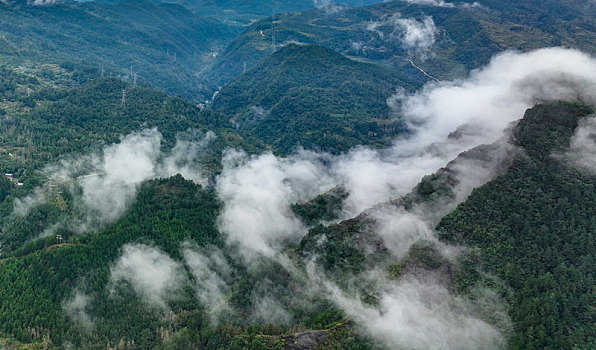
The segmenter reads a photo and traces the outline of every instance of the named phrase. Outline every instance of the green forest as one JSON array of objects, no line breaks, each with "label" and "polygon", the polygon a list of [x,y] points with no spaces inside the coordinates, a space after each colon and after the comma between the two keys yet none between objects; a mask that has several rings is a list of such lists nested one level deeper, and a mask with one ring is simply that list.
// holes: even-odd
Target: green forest
[{"label": "green forest", "polygon": [[[233,1],[49,1],[9,0],[0,3],[0,349],[575,349],[596,348],[596,258],[595,85],[595,8],[587,1],[440,1],[237,2]],[[569,66],[551,67],[562,57],[569,59]],[[500,68],[498,58],[504,56],[512,70]],[[539,57],[527,53],[551,46]],[[546,62],[527,62],[527,57],[538,57]]]}]

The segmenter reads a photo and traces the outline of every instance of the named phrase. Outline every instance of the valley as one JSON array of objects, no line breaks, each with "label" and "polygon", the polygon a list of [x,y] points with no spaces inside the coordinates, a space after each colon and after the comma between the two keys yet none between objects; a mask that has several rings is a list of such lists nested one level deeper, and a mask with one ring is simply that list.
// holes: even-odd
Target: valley
[{"label": "valley", "polygon": [[4,0],[0,2],[0,206],[0,349],[590,349],[596,337],[594,314],[596,207],[596,77],[594,4],[583,0],[495,1],[280,1],[264,2],[172,0],[74,1]]}]

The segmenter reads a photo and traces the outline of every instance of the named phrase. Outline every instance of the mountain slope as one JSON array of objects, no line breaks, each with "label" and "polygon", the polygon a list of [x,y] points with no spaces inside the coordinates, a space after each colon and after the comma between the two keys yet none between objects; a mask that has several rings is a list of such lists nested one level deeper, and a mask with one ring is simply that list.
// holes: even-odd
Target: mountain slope
[{"label": "mountain slope", "polygon": [[[264,258],[247,268],[237,261],[233,247],[227,247],[215,226],[219,203],[214,193],[177,176],[169,179],[148,181],[141,186],[136,202],[119,221],[96,233],[78,236],[63,232],[66,241],[58,245],[54,237],[39,239],[16,254],[0,261],[0,280],[3,286],[0,331],[22,342],[63,344],[66,340],[76,346],[88,347],[119,343],[126,347],[188,348],[194,346],[209,349],[234,347],[292,349],[299,343],[322,348],[351,348],[370,349],[381,345],[363,336],[338,308],[307,288],[301,272],[289,273],[274,260]],[[528,111],[514,131],[514,141],[523,151],[501,165],[496,179],[474,191],[468,199],[439,223],[438,228],[444,241],[468,244],[474,248],[454,262],[440,254],[436,245],[425,240],[413,244],[402,260],[398,260],[384,248],[381,238],[367,221],[366,214],[329,227],[315,226],[299,245],[292,245],[285,251],[300,269],[308,262],[318,262],[335,281],[365,290],[363,302],[376,306],[375,289],[365,280],[356,282],[350,277],[373,266],[395,281],[408,272],[440,277],[453,293],[474,294],[469,288],[486,285],[502,294],[511,304],[509,311],[515,325],[510,348],[548,347],[587,348],[594,332],[589,323],[594,269],[593,249],[595,177],[577,170],[550,154],[565,152],[579,120],[592,112],[590,108],[568,103],[555,103],[538,106]],[[118,283],[114,279],[116,268],[125,262],[122,255],[132,251],[162,262],[157,266],[170,266],[170,259],[187,259],[185,240],[197,242],[196,252],[221,252],[229,270],[221,275],[226,281],[226,301],[235,311],[219,315],[220,326],[213,326],[208,319],[214,309],[196,301],[192,279],[182,281],[177,292],[164,296],[167,312],[159,302],[151,306],[152,299],[135,288],[134,280]],[[457,181],[450,165],[436,174],[426,177],[411,194],[390,204],[394,210],[425,210],[431,216],[453,196]],[[283,326],[267,326],[252,319],[263,291],[290,311],[296,318]],[[494,146],[482,146],[461,155],[456,161],[500,162]],[[508,285],[498,284],[493,274]],[[192,273],[192,265],[188,265],[187,275]],[[565,201],[554,200],[562,194]]]},{"label": "mountain slope", "polygon": [[[266,259],[248,269],[238,262],[233,249],[226,248],[215,222],[219,205],[214,193],[178,176],[171,178],[146,182],[140,187],[137,201],[119,221],[98,233],[82,236],[64,236],[66,243],[57,244],[54,236],[38,240],[36,246],[24,255],[0,260],[0,282],[4,287],[0,292],[3,302],[0,311],[0,332],[24,343],[52,348],[67,344],[85,348],[103,348],[120,344],[126,348],[185,349],[191,348],[210,349],[233,348],[270,349],[287,349],[300,344],[319,344],[320,348],[370,348],[365,337],[360,336],[338,310],[303,290],[303,282],[284,272],[277,262]],[[115,283],[112,276],[120,257],[132,248],[138,255],[134,260],[149,253],[157,267],[170,265],[167,255],[175,259],[188,259],[188,247],[197,254],[216,253],[226,266],[222,275],[231,288],[225,295],[225,302],[235,309],[218,313],[218,305],[206,305],[196,300],[195,287],[211,282],[204,280],[168,281],[178,287],[169,295],[163,295],[166,305],[154,304],[151,297],[136,294],[137,286],[129,282]],[[284,300],[285,305],[297,315],[293,328],[281,327],[266,319],[256,322],[251,316],[259,306],[256,296],[264,285],[269,285],[266,295]],[[170,272],[181,276],[192,273],[192,264],[188,271],[176,269]],[[216,325],[211,317],[213,311],[218,316]],[[303,298],[305,304],[296,301],[297,296]]]},{"label": "mountain slope", "polygon": [[289,152],[298,145],[309,149],[316,148],[334,152],[345,151],[357,145],[364,144],[382,145],[391,142],[392,137],[403,131],[403,126],[390,118],[390,110],[386,101],[398,87],[409,88],[414,86],[389,70],[369,64],[354,61],[323,47],[310,45],[306,46],[290,44],[265,59],[255,67],[225,86],[214,100],[213,110],[232,117],[231,121],[241,133],[252,135],[278,150]]},{"label": "mountain slope", "polygon": [[482,279],[485,273],[494,274],[512,288],[510,299],[510,314],[514,323],[515,332],[511,344],[512,349],[546,348],[571,348],[586,349],[592,347],[596,331],[593,321],[594,290],[596,265],[594,255],[596,244],[596,221],[593,214],[596,210],[596,175],[576,169],[555,155],[565,152],[580,118],[589,114],[592,110],[568,104],[555,104],[536,107],[528,112],[518,127],[515,135],[519,143],[527,152],[527,156],[519,157],[506,174],[477,190],[456,210],[444,218],[438,227],[445,239],[472,247],[476,250],[463,262],[464,269],[459,276],[461,286],[465,289],[474,279]]},{"label": "mountain slope", "polygon": [[[495,179],[477,189],[461,204],[438,222],[437,229],[443,242],[471,247],[455,264],[441,254],[437,245],[422,240],[412,244],[404,259],[391,266],[393,258],[383,243],[383,238],[375,233],[376,226],[368,213],[327,227],[316,225],[301,242],[297,253],[316,260],[331,274],[340,279],[365,271],[372,266],[386,266],[389,274],[398,279],[408,271],[419,275],[435,271],[450,288],[464,295],[477,292],[480,287],[496,289],[509,303],[508,311],[513,323],[509,349],[536,349],[591,349],[596,329],[593,325],[594,273],[596,266],[594,256],[596,224],[593,214],[596,209],[596,174],[574,168],[562,155],[568,150],[570,141],[581,119],[592,117],[593,109],[580,105],[561,102],[539,105],[527,111],[524,117],[514,129],[513,140],[522,150],[503,168]],[[455,195],[453,191],[457,183],[448,167],[426,178],[409,195],[392,203],[389,210],[395,214],[402,210],[434,214],[444,209],[444,203]],[[490,147],[483,146],[458,156],[454,163],[469,158],[488,159],[496,152]]]},{"label": "mountain slope", "polygon": [[[146,128],[156,127],[164,136],[166,144],[171,147],[174,143],[176,134],[190,129],[219,131],[223,137],[216,142],[233,143],[242,139],[231,128],[224,125],[224,119],[221,115],[207,111],[202,111],[180,98],[171,97],[160,91],[149,88],[135,87],[114,78],[105,78],[88,82],[80,87],[65,89],[40,88],[38,92],[32,92],[31,97],[23,96],[0,103],[5,109],[6,116],[0,120],[0,141],[2,145],[0,156],[0,164],[6,172],[14,172],[19,175],[31,176],[34,169],[38,169],[64,155],[88,152],[98,145],[115,142],[123,135]],[[254,146],[244,142],[243,147],[254,150]],[[125,105],[122,104],[123,89],[125,91]]]},{"label": "mountain slope", "polygon": [[233,20],[242,23],[249,23],[257,19],[275,14],[305,10],[320,6],[332,4],[339,4],[355,6],[362,6],[381,1],[379,0],[347,0],[327,1],[309,0],[283,1],[277,0],[264,2],[262,1],[245,1],[223,0],[170,0],[170,2],[176,2],[198,13],[208,12],[217,14],[219,18],[225,19],[227,21]]},{"label": "mountain slope", "polygon": [[[158,339],[158,333],[149,334],[145,331],[151,322],[158,322],[156,315],[145,311],[141,300],[132,301],[132,306],[110,298],[108,292],[101,292],[108,282],[110,261],[116,258],[123,244],[135,241],[142,237],[157,244],[166,246],[174,242],[177,250],[178,243],[187,238],[203,244],[217,242],[214,230],[214,220],[217,208],[217,204],[212,194],[200,189],[195,185],[178,177],[169,181],[158,181],[147,185],[141,190],[137,204],[131,210],[131,214],[116,225],[109,231],[75,240],[60,246],[53,245],[42,249],[21,259],[10,259],[0,262],[1,275],[3,299],[1,318],[2,332],[10,334],[22,342],[48,336],[56,345],[68,340],[79,339],[77,325],[69,323],[62,310],[63,297],[78,283],[78,279],[86,275],[87,287],[96,292],[99,298],[93,308],[104,310],[97,326],[100,333],[116,335],[135,342],[139,347],[148,347]],[[27,284],[36,284],[35,292],[28,288]],[[38,329],[38,333],[31,333],[29,329]],[[177,196],[175,201],[168,200],[172,196]],[[183,232],[186,237],[175,237]],[[164,215],[170,217],[167,221],[163,220]],[[19,277],[14,280],[15,272]],[[36,315],[44,315],[36,319]],[[20,290],[17,296],[13,294]],[[85,347],[94,345],[89,343]]]},{"label": "mountain slope", "polygon": [[208,17],[199,17],[182,7],[170,4],[154,5],[147,1],[125,1],[112,4],[101,4],[93,2],[72,2],[51,6],[20,6],[0,4],[0,50],[9,59],[20,65],[48,63],[93,67],[88,75],[94,78],[104,75],[122,76],[132,82],[135,74],[139,84],[149,85],[193,99],[200,93],[204,94],[211,88],[204,85],[195,75],[210,62],[215,52],[237,33],[235,29]]},{"label": "mountain slope", "polygon": [[[121,141],[124,136],[155,128],[159,150],[169,152],[181,142],[199,143],[185,151],[185,156],[198,157],[205,177],[219,169],[222,151],[229,147],[241,147],[252,153],[262,148],[258,141],[247,142],[231,128],[224,125],[225,119],[217,113],[200,110],[188,102],[153,89],[132,86],[111,77],[93,81],[76,88],[48,88],[38,87],[40,91],[33,91],[30,97],[18,93],[8,101],[0,103],[6,114],[0,118],[0,167],[3,173],[12,173],[14,178],[12,183],[4,181],[0,184],[0,215],[1,227],[0,255],[4,256],[18,249],[45,230],[77,212],[76,205],[72,207],[65,206],[63,193],[53,194],[63,205],[41,205],[21,219],[11,217],[16,199],[35,194],[35,188],[46,183],[56,174],[69,171],[69,164],[102,154],[106,146]],[[205,146],[201,146],[200,141],[210,132],[215,132]],[[122,90],[126,92],[126,102],[122,104]],[[15,186],[18,181],[24,185]],[[174,162],[183,162],[183,158]]]},{"label": "mountain slope", "polygon": [[378,63],[398,69],[401,74],[421,82],[431,80],[421,70],[439,79],[449,79],[465,76],[469,70],[486,63],[491,56],[503,50],[509,49],[526,51],[542,47],[565,45],[592,53],[596,50],[592,39],[596,30],[593,11],[572,1],[559,2],[547,1],[548,7],[541,2],[490,2],[488,8],[461,4],[450,6],[436,6],[431,2],[412,3],[401,1],[392,1],[360,8],[346,9],[332,13],[316,10],[274,16],[272,26],[272,19],[264,19],[248,27],[244,33],[234,40],[218,58],[206,76],[217,81],[224,82],[241,73],[245,64],[250,67],[273,50],[273,46],[289,42],[324,45],[350,57]]}]

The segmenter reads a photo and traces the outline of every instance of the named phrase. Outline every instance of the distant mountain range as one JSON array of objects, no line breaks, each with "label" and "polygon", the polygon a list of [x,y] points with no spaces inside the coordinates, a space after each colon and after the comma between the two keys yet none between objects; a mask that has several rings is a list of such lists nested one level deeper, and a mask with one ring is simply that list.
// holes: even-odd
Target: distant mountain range
[{"label": "distant mountain range", "polygon": [[265,350],[350,349],[594,349],[596,194],[596,145],[595,92],[596,14],[592,0],[364,1],[284,1],[136,0],[87,2],[35,0],[0,0],[0,349],[157,349],[261,349]]},{"label": "distant mountain range", "polygon": [[223,24],[211,17],[199,17],[183,7],[172,4],[155,5],[148,1],[135,1],[101,4],[93,2],[68,2],[54,6],[19,6],[0,4],[0,55],[19,64],[29,63],[33,65],[43,63],[70,64],[79,67],[83,66],[92,71],[87,74],[89,79],[104,76],[116,76],[139,84],[150,85],[187,98],[203,100],[214,88],[197,77],[200,72],[227,43],[239,33],[239,29]]},{"label": "distant mountain range", "polygon": [[276,48],[292,42],[323,45],[355,59],[377,63],[397,70],[402,75],[419,82],[433,80],[424,73],[438,79],[451,79],[465,76],[471,70],[487,62],[490,57],[503,50],[527,50],[550,46],[564,46],[577,48],[590,53],[596,52],[596,48],[591,39],[596,33],[596,25],[593,6],[584,1],[540,1],[522,2],[521,6],[517,1],[489,1],[480,3],[458,2],[450,6],[431,1],[391,1],[360,8],[346,8],[338,11],[330,12],[318,9],[290,14],[277,15],[272,19],[264,19],[251,25],[220,54],[212,67],[205,74],[216,81],[225,82],[242,72],[245,67],[251,67]]},{"label": "distant mountain range", "polygon": [[213,110],[231,117],[230,126],[264,141],[274,149],[288,153],[299,145],[309,149],[319,149],[336,152],[345,151],[360,144],[388,145],[396,135],[404,132],[404,126],[392,117],[387,101],[398,86],[411,90],[416,86],[392,71],[376,65],[354,61],[332,50],[319,46],[289,44],[272,54],[225,86],[214,100]]}]

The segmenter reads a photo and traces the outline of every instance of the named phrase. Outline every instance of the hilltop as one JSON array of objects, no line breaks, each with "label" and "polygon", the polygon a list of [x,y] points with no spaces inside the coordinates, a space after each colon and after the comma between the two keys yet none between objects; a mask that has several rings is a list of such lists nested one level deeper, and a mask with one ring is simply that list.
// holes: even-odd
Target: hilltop
[{"label": "hilltop", "polygon": [[459,2],[452,6],[437,6],[430,2],[420,2],[390,1],[359,8],[346,8],[330,13],[320,9],[277,15],[254,23],[239,36],[219,55],[211,68],[204,75],[219,82],[227,82],[242,72],[245,64],[249,69],[274,49],[273,45],[282,45],[293,42],[326,46],[349,57],[390,67],[409,79],[422,83],[433,80],[422,71],[437,79],[444,80],[465,77],[469,71],[486,63],[495,54],[503,50],[516,50],[527,51],[541,47],[562,46],[577,48],[589,53],[595,53],[596,48],[589,38],[595,36],[594,8],[580,1],[562,1],[525,2],[521,5],[516,1],[482,2],[482,6]]},{"label": "hilltop", "polygon": [[264,59],[260,63],[225,86],[213,102],[213,110],[231,117],[231,126],[236,126],[239,132],[259,139],[275,149],[288,153],[299,145],[309,149],[319,149],[335,152],[345,151],[359,144],[387,145],[395,135],[404,132],[404,126],[392,118],[387,99],[399,88],[412,89],[415,85],[391,71],[379,66],[355,61],[322,46],[289,44]]}]

